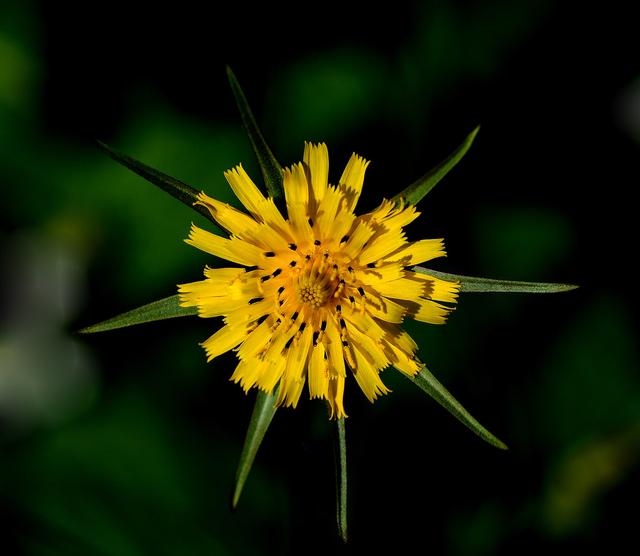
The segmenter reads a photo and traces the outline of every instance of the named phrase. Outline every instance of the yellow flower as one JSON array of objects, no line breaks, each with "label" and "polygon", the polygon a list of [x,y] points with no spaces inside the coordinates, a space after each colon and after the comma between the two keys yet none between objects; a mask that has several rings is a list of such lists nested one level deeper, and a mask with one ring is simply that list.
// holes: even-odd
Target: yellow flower
[{"label": "yellow flower", "polygon": [[390,365],[412,377],[423,367],[415,355],[418,346],[399,325],[405,316],[433,324],[443,324],[452,307],[443,304],[457,301],[458,284],[410,271],[410,267],[445,255],[443,239],[429,239],[409,242],[402,228],[420,215],[412,205],[400,206],[386,199],[373,211],[356,217],[354,213],[369,162],[353,153],[336,187],[328,184],[329,159],[326,145],[305,143],[303,161],[284,171],[284,187],[288,219],[282,215],[271,198],[266,199],[240,165],[224,175],[249,215],[200,192],[197,203],[207,208],[215,220],[231,235],[227,239],[193,226],[186,242],[208,253],[241,266],[225,268],[205,268],[205,280],[178,286],[182,307],[197,307],[200,317],[223,317],[224,326],[202,343],[209,361],[233,348],[240,360],[231,378],[247,391],[254,386],[268,393],[278,388],[277,405],[296,406],[307,381],[310,397],[328,400],[332,418],[346,417],[342,399],[348,369],[370,402],[389,391],[380,379],[380,372]]}]

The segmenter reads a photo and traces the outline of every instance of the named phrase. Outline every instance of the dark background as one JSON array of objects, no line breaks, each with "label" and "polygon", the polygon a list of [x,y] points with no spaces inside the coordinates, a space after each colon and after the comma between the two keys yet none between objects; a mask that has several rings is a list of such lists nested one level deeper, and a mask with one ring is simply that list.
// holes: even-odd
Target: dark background
[{"label": "dark background", "polygon": [[208,365],[198,344],[216,328],[216,322],[185,318],[86,338],[73,330],[175,292],[175,284],[197,280],[209,258],[182,243],[192,220],[206,226],[201,217],[106,158],[93,146],[95,137],[216,197],[235,203],[221,172],[241,161],[255,177],[259,175],[226,82],[225,63],[233,67],[279,160],[286,166],[300,159],[304,140],[325,141],[329,147],[334,181],[353,150],[372,160],[361,204],[366,209],[389,197],[447,156],[478,123],[483,127],[466,159],[421,203],[422,217],[412,229],[413,237],[446,237],[448,258],[433,265],[439,270],[501,278],[578,283],[579,291],[553,295],[467,294],[446,327],[407,323],[430,369],[481,422],[511,447],[504,453],[486,445],[391,369],[382,376],[394,392],[370,406],[351,380],[346,394],[349,459],[349,554],[366,550],[459,555],[610,552],[614,543],[634,542],[640,478],[640,395],[638,374],[636,267],[636,204],[631,198],[639,184],[640,94],[637,23],[625,3],[495,2],[396,2],[379,8],[327,2],[288,9],[233,3],[204,11],[194,2],[142,8],[123,1],[70,7],[51,2],[0,3],[0,250],[2,264],[0,340],[0,512],[3,554],[326,554],[341,549],[336,534],[331,424],[321,403],[303,400],[298,410],[279,410],[261,449],[236,513],[229,511],[230,492],[253,400],[227,380],[235,363],[231,354]]}]

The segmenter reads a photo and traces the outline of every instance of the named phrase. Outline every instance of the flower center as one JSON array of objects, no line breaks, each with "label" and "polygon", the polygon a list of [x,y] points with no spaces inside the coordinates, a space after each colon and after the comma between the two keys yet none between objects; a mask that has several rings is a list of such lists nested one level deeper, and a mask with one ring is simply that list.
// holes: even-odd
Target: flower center
[{"label": "flower center", "polygon": [[316,309],[324,304],[331,294],[330,290],[326,285],[319,283],[311,283],[309,284],[303,284],[299,285],[299,295],[301,301],[310,305]]},{"label": "flower center", "polygon": [[337,265],[332,265],[327,255],[319,255],[308,260],[300,272],[297,279],[296,288],[299,300],[303,303],[307,304],[314,308],[318,308],[322,306],[333,297],[339,285]]}]

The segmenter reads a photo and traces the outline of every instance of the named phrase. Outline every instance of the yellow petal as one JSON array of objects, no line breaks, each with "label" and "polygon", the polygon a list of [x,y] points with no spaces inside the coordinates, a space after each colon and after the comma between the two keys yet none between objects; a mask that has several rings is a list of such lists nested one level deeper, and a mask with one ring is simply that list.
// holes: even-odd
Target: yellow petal
[{"label": "yellow petal", "polygon": [[353,211],[361,194],[366,170],[370,162],[353,152],[339,181],[339,187],[343,192],[348,201],[348,210]]},{"label": "yellow petal", "polygon": [[384,260],[397,262],[404,266],[414,266],[436,258],[446,256],[443,239],[425,239],[413,242],[403,246],[391,253],[385,255]]},{"label": "yellow petal", "polygon": [[404,271],[404,276],[399,279],[386,282],[380,282],[376,287],[377,291],[384,296],[395,299],[410,301],[416,301],[421,297],[430,293],[431,289],[430,283],[424,280],[416,279],[413,272]]},{"label": "yellow petal", "polygon": [[226,324],[237,326],[246,326],[255,321],[264,315],[272,312],[274,308],[274,304],[272,299],[267,297],[256,300],[252,300],[241,299],[242,304],[235,309],[225,314],[224,320]]},{"label": "yellow petal", "polygon": [[232,382],[239,383],[246,393],[252,387],[256,384],[258,377],[262,375],[263,370],[266,365],[264,362],[256,358],[257,359],[245,360],[241,360],[236,367],[230,379]]},{"label": "yellow petal", "polygon": [[219,297],[226,296],[226,288],[232,281],[240,276],[245,272],[243,268],[230,268],[212,269],[206,266],[204,274],[208,279],[200,281],[178,285],[179,298],[181,306],[186,307],[198,306],[202,298]]},{"label": "yellow petal", "polygon": [[267,360],[274,363],[280,360],[287,360],[283,353],[288,342],[294,335],[297,329],[294,327],[285,328],[284,324],[280,325],[272,335],[271,342],[263,356]]},{"label": "yellow petal", "polygon": [[356,278],[364,284],[370,285],[375,288],[382,282],[387,282],[399,279],[403,277],[405,272],[402,264],[393,262],[369,268],[361,268],[356,270],[355,273]]},{"label": "yellow petal", "polygon": [[347,417],[343,404],[343,400],[345,380],[345,376],[338,376],[330,379],[328,389],[328,399],[331,410],[331,419],[341,419]]},{"label": "yellow petal", "polygon": [[323,199],[328,185],[328,175],[329,165],[328,150],[325,143],[316,144],[305,142],[304,153],[303,157],[304,163],[309,167],[310,180],[316,205]]},{"label": "yellow petal", "polygon": [[336,233],[333,226],[336,219],[337,212],[344,197],[342,193],[332,187],[328,187],[321,202],[319,203],[315,219],[317,223],[318,235],[321,240],[325,241],[331,237],[335,237]]},{"label": "yellow petal", "polygon": [[411,205],[399,206],[394,202],[384,199],[382,203],[373,211],[362,216],[362,218],[386,228],[387,230],[398,229],[407,225],[418,217],[420,213],[416,211],[415,206]]},{"label": "yellow petal", "polygon": [[328,397],[329,379],[329,372],[327,366],[327,360],[325,360],[325,350],[322,343],[319,343],[313,347],[309,358],[308,379],[309,394],[311,399],[318,398],[322,398],[326,399]]},{"label": "yellow petal", "polygon": [[425,322],[433,324],[445,324],[448,315],[453,309],[452,307],[448,307],[434,301],[426,299],[419,299],[417,303],[417,308],[413,307],[409,309],[408,315],[413,317],[417,321]]},{"label": "yellow petal", "polygon": [[248,266],[252,266],[260,262],[263,257],[263,250],[254,245],[236,238],[226,239],[211,233],[192,224],[188,239],[185,242],[205,252],[229,261]]},{"label": "yellow petal", "polygon": [[221,354],[226,352],[232,349],[242,342],[246,338],[248,331],[245,327],[225,325],[201,344],[205,349],[207,356],[207,361],[210,361]]},{"label": "yellow petal", "polygon": [[292,231],[297,243],[311,244],[314,239],[312,229],[309,223],[310,214],[309,209],[309,187],[305,169],[303,165],[299,163],[284,171],[284,186],[289,219]]},{"label": "yellow petal", "polygon": [[390,323],[401,323],[407,311],[406,307],[387,298],[382,296],[373,297],[372,295],[366,295],[365,302],[366,310],[374,317]]},{"label": "yellow petal", "polygon": [[377,342],[377,341],[381,339],[385,333],[384,329],[380,327],[379,323],[367,312],[363,312],[357,309],[352,309],[346,306],[343,310],[342,314],[346,322],[350,325],[348,330],[352,331],[354,327],[369,339]]},{"label": "yellow petal", "polygon": [[418,348],[418,346],[408,332],[397,326],[391,323],[378,321],[378,325],[385,330],[384,340],[395,345],[400,349],[408,353],[412,354],[416,352]]},{"label": "yellow petal", "polygon": [[390,229],[400,228],[406,226],[415,220],[420,214],[413,205],[409,205],[401,209],[394,212],[384,220],[384,225]]},{"label": "yellow petal", "polygon": [[407,242],[405,234],[400,228],[381,233],[370,239],[365,248],[361,251],[358,259],[361,265],[365,265],[382,259],[389,254],[399,249]]},{"label": "yellow petal", "polygon": [[384,352],[383,348],[380,344],[380,339],[382,336],[382,331],[377,327],[371,326],[364,330],[360,329],[351,322],[347,328],[347,334],[349,338],[349,343],[352,344],[366,355],[367,360],[378,373],[380,371],[389,365],[389,361]]},{"label": "yellow petal", "polygon": [[352,369],[353,374],[356,380],[366,397],[372,402],[380,395],[386,394],[390,391],[382,382],[379,377],[379,373],[374,367],[373,363],[369,355],[364,353],[357,344],[354,345],[355,365]]},{"label": "yellow petal", "polygon": [[206,266],[204,270],[204,274],[207,279],[207,283],[216,288],[222,288],[226,285],[245,273],[246,272],[244,268],[233,267],[221,268],[213,268]]},{"label": "yellow petal", "polygon": [[457,282],[452,282],[440,279],[430,275],[415,272],[415,275],[418,279],[430,283],[430,293],[428,297],[433,300],[450,303],[455,303],[457,299],[460,289],[460,284]]},{"label": "yellow petal", "polygon": [[355,219],[355,215],[344,207],[344,197],[341,201],[341,207],[336,216],[331,226],[330,234],[326,235],[323,240],[327,247],[333,250],[340,250],[345,236],[348,236],[349,231],[352,229]]},{"label": "yellow petal", "polygon": [[395,344],[392,342],[383,341],[385,348],[385,352],[388,356],[390,361],[393,366],[404,374],[410,377],[414,376],[421,370],[422,366],[411,354],[401,349]]},{"label": "yellow petal", "polygon": [[207,318],[223,316],[243,308],[246,304],[246,300],[240,299],[235,299],[228,296],[213,296],[207,297],[201,296],[198,300],[198,314],[200,317]]},{"label": "yellow petal", "polygon": [[271,198],[265,198],[258,188],[245,171],[241,164],[234,168],[226,171],[224,175],[237,197],[258,222],[263,222],[271,225],[279,231],[283,233],[287,233],[287,226],[284,219]]},{"label": "yellow petal", "polygon": [[[291,242],[289,232],[278,229],[271,225],[263,223],[245,231],[242,238],[254,245],[259,247],[263,255],[267,252],[284,252],[288,251],[288,247]],[[288,228],[288,223],[286,227]],[[263,262],[268,263],[268,261]]]},{"label": "yellow petal", "polygon": [[207,209],[216,222],[232,234],[242,237],[244,232],[257,226],[258,224],[253,218],[225,203],[216,200],[202,192],[198,194],[198,200],[195,204],[203,206]]},{"label": "yellow petal", "polygon": [[181,305],[186,307],[191,306],[198,306],[198,314],[202,317],[214,317],[224,315],[240,309],[248,304],[250,300],[262,295],[259,288],[257,279],[250,277],[256,273],[247,273],[243,269],[233,268],[215,269],[205,268],[207,279],[198,282],[183,284],[178,287]]},{"label": "yellow petal", "polygon": [[308,205],[309,201],[309,185],[307,179],[306,169],[302,163],[298,163],[291,166],[291,168],[285,168],[283,178],[283,183],[287,207],[291,204],[297,204]]},{"label": "yellow petal", "polygon": [[271,338],[272,318],[267,318],[252,331],[238,349],[238,357],[242,360],[248,360],[256,357],[268,344]]},{"label": "yellow petal", "polygon": [[356,225],[355,229],[350,233],[347,240],[342,249],[350,258],[355,259],[359,256],[366,242],[372,237],[375,232],[373,228],[365,220],[359,220]]},{"label": "yellow petal", "polygon": [[253,215],[258,221],[262,221],[260,213],[260,203],[266,199],[245,171],[241,164],[234,168],[226,171],[224,175],[236,196],[240,201]]},{"label": "yellow petal", "polygon": [[306,373],[304,372],[307,366],[307,360],[311,344],[312,334],[311,327],[306,327],[304,331],[300,336],[296,336],[284,356],[286,360],[285,370],[280,383],[279,393],[277,405],[293,406],[295,408],[298,402],[305,383]]},{"label": "yellow petal", "polygon": [[345,364],[343,355],[342,344],[339,331],[332,317],[326,320],[326,330],[322,340],[326,351],[329,357],[329,364],[328,368],[331,377],[340,376],[345,376]]},{"label": "yellow petal", "polygon": [[256,384],[263,392],[272,393],[276,385],[281,379],[285,369],[286,363],[286,358],[281,357],[275,361],[265,360],[262,361],[262,366]]}]

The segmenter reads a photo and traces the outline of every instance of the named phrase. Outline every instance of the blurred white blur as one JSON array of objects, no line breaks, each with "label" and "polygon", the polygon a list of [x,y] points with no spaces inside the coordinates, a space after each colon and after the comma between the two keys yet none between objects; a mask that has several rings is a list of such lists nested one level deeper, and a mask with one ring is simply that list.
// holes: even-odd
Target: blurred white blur
[{"label": "blurred white blur", "polygon": [[85,294],[84,263],[71,246],[60,240],[36,231],[23,231],[4,238],[0,244],[0,260],[3,268],[0,286],[2,309],[0,316],[0,419],[6,432],[16,432],[36,426],[46,426],[58,424],[85,408],[95,399],[97,384],[95,364],[85,347],[67,330],[68,324],[80,308]]}]

